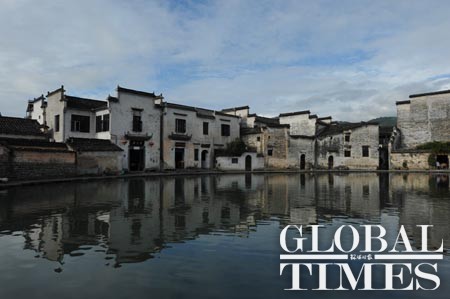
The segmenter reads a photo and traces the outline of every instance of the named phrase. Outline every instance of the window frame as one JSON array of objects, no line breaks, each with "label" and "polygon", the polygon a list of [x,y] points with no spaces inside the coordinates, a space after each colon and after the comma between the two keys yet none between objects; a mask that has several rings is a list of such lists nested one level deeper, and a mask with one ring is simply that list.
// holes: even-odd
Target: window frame
[{"label": "window frame", "polygon": [[232,136],[231,135],[231,126],[228,124],[221,124],[221,136],[226,137]]},{"label": "window frame", "polygon": [[370,157],[370,147],[366,145],[363,145],[362,148],[362,157]]},{"label": "window frame", "polygon": [[186,134],[187,130],[187,124],[186,119],[178,118],[176,118],[175,121],[175,133],[182,134]]}]

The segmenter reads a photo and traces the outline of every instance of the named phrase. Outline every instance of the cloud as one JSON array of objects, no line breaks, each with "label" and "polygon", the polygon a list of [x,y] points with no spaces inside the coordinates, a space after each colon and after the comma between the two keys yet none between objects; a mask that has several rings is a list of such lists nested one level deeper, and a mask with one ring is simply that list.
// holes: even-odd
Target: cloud
[{"label": "cloud", "polygon": [[450,88],[449,76],[450,62],[446,57],[450,46],[450,19],[446,16],[450,3],[446,1],[292,1],[116,1],[96,0],[62,1],[0,0],[0,104],[2,114],[23,116],[26,106],[26,100],[64,84],[71,94],[94,97],[101,99],[113,92],[117,84],[133,88],[164,93],[168,101],[217,109],[236,105],[249,104],[253,112],[265,115],[276,115],[282,112],[308,109],[320,115],[331,115],[337,120],[364,120],[384,115],[395,115],[395,101],[405,99],[409,94]]}]

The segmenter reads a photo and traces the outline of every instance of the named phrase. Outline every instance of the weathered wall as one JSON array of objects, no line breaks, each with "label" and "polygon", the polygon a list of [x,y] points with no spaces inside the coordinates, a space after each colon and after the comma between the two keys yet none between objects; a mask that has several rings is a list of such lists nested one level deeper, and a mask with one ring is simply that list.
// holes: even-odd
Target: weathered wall
[{"label": "weathered wall", "polygon": [[[218,114],[214,114],[214,118],[199,117],[193,106],[186,109],[179,109],[171,107],[167,107],[164,111],[163,126],[164,143],[163,147],[164,165],[165,169],[175,169],[175,147],[184,148],[184,168],[202,168],[201,157],[201,151],[207,151],[205,168],[212,168],[214,165],[214,149],[224,149],[226,144],[240,137],[240,119],[237,117]],[[175,127],[176,119],[184,119],[186,122],[186,133],[182,134],[190,137],[189,140],[173,140],[168,137],[173,133],[176,133]],[[221,125],[226,124],[230,126],[230,136],[221,136]],[[208,134],[203,134],[203,123],[208,122]],[[195,149],[199,150],[199,157],[198,162],[194,160]],[[184,144],[184,147],[175,145],[177,144]]]},{"label": "weathered wall", "polygon": [[450,94],[443,94],[439,95],[433,95],[410,98],[410,104],[397,104],[397,127],[400,129],[402,136],[401,144],[403,148],[413,148],[420,144],[433,141],[450,141]]},{"label": "weathered wall", "polygon": [[100,175],[105,173],[110,174],[118,174],[121,170],[122,160],[122,152],[113,151],[115,152],[81,152],[77,153],[77,170],[79,174],[100,174]]},{"label": "weathered wall", "polygon": [[[217,157],[216,160],[216,168],[220,170],[245,170],[246,166],[245,161],[247,156],[251,156],[251,170],[257,170],[264,169],[264,158],[262,157],[258,157],[257,153],[245,153],[239,157]],[[232,163],[232,158],[238,159],[238,163]]]},{"label": "weathered wall", "polygon": [[280,116],[280,124],[290,124],[290,135],[301,135],[312,136],[315,134],[315,130],[316,118],[310,118],[310,113],[306,113],[302,114],[293,115],[285,116]]},{"label": "weathered wall", "polygon": [[[282,168],[295,167],[289,163],[288,159],[289,133],[289,129],[285,127],[264,127],[260,133],[246,135],[242,136],[242,140],[250,147],[255,148],[258,154],[263,154],[265,162],[265,167],[270,168]],[[272,150],[272,156],[269,155],[269,150]]]},{"label": "weathered wall", "polygon": [[293,138],[292,137],[289,139],[288,156],[288,162],[291,168],[300,168],[301,156],[305,154],[305,169],[310,169],[314,167],[315,155],[314,149],[315,145],[314,139],[305,137]]},{"label": "weathered wall", "polygon": [[409,152],[390,152],[390,169],[397,170],[401,169],[422,170],[430,169],[430,164],[429,166],[428,160],[430,153],[414,151]]},{"label": "weathered wall", "polygon": [[[333,168],[346,167],[350,169],[377,169],[379,162],[379,154],[378,150],[379,140],[379,130],[378,125],[367,125],[349,131],[351,135],[349,142],[345,142],[344,133],[323,137],[318,139],[316,144],[317,148],[317,168],[328,168],[328,160],[331,155],[333,158]],[[369,146],[369,157],[362,157],[362,146]],[[345,150],[351,150],[351,157],[345,157]]]},{"label": "weathered wall", "polygon": [[10,150],[3,146],[0,146],[0,177],[5,177],[11,180],[24,179],[38,179],[45,178],[66,177],[76,175],[75,154],[74,152],[54,152],[32,151],[22,151],[16,150],[12,153]]}]

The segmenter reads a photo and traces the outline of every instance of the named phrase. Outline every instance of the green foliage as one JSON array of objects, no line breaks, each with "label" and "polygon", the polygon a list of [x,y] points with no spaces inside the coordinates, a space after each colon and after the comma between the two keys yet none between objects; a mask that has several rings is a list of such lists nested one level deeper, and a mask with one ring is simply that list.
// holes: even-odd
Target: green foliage
[{"label": "green foliage", "polygon": [[450,142],[441,142],[433,141],[435,142],[430,142],[417,146],[417,149],[420,150],[428,150],[435,154],[442,153],[450,153]]},{"label": "green foliage", "polygon": [[241,156],[245,151],[246,153],[247,147],[246,145],[241,139],[237,138],[235,140],[227,144],[223,154],[227,156]]},{"label": "green foliage", "polygon": [[428,158],[428,162],[429,166],[433,167],[436,166],[436,155],[434,154],[430,154]]},{"label": "green foliage", "polygon": [[369,120],[369,122],[376,122],[378,123],[380,127],[392,127],[396,126],[397,122],[397,117],[380,117],[373,119]]}]

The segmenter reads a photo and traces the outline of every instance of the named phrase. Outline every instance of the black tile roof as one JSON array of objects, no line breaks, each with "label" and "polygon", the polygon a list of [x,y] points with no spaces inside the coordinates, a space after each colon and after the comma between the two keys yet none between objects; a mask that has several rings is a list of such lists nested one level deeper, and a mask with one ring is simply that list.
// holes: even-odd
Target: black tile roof
[{"label": "black tile roof", "polygon": [[[288,124],[280,124],[280,122],[279,117],[275,117],[269,118],[271,117],[266,117],[260,116],[254,113],[248,115],[249,118],[253,117],[255,118],[254,122],[263,124],[268,127],[275,128],[288,128],[291,126]],[[257,126],[257,124],[254,125]]]},{"label": "black tile roof", "polygon": [[10,138],[0,138],[0,144],[3,144],[10,148],[22,150],[29,150],[54,151],[65,152],[69,151],[66,144],[57,142],[51,142],[46,140],[34,139]]},{"label": "black tile roof", "polygon": [[44,136],[41,130],[41,125],[35,120],[22,118],[10,117],[0,116],[0,134],[17,135],[21,135]]},{"label": "black tile roof", "polygon": [[396,104],[397,105],[409,104],[412,102],[410,100],[406,100],[404,101],[397,101]]},{"label": "black tile roof", "polygon": [[75,150],[80,152],[93,151],[122,151],[122,149],[118,146],[114,144],[109,140],[98,139],[80,138],[73,138],[73,137],[68,139],[66,143]]},{"label": "black tile roof", "polygon": [[250,107],[248,106],[238,106],[240,107],[235,107],[223,109],[221,110],[224,112],[236,111],[239,110],[250,109]]},{"label": "black tile roof", "polygon": [[105,108],[107,108],[107,103],[106,101],[102,101],[84,98],[76,97],[67,95],[65,96],[67,103],[67,107],[70,108],[84,110],[95,110]]},{"label": "black tile roof", "polygon": [[159,95],[155,95],[154,91],[153,93],[136,90],[126,88],[119,86],[117,88],[118,93],[119,92],[124,92],[138,95],[150,97],[157,98],[163,98],[162,95],[162,94],[158,96]]},{"label": "black tile roof", "polygon": [[444,90],[440,91],[432,92],[427,93],[415,94],[409,96],[409,98],[414,98],[418,97],[427,96],[437,95],[450,93],[450,90]]},{"label": "black tile roof", "polygon": [[328,136],[340,134],[344,132],[345,131],[354,129],[369,125],[378,125],[378,123],[370,122],[360,122],[356,123],[342,122],[336,122],[326,126],[318,131],[316,135],[319,136]]},{"label": "black tile roof", "polygon": [[303,111],[298,111],[294,112],[284,113],[279,114],[280,117],[291,116],[305,114],[310,114],[310,111],[309,110],[305,110]]},{"label": "black tile roof", "polygon": [[169,108],[184,110],[188,111],[197,112],[197,115],[204,118],[205,116],[208,118],[212,118],[213,114],[218,115],[224,116],[226,117],[239,118],[239,116],[232,115],[219,111],[191,106],[179,104],[167,102],[165,102],[164,105]]}]

